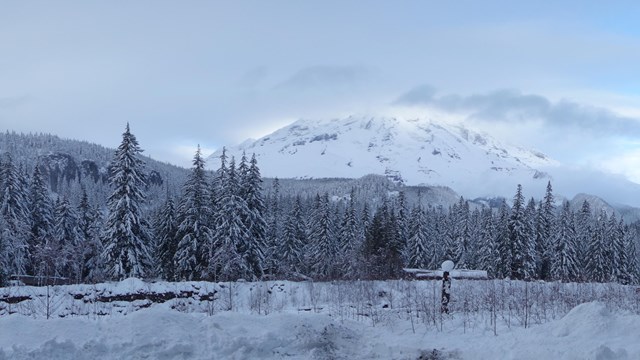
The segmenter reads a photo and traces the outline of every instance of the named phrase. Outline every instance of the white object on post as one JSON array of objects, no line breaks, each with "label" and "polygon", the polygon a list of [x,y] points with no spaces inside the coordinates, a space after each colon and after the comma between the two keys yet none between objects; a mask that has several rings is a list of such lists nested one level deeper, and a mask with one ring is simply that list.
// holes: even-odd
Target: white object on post
[{"label": "white object on post", "polygon": [[454,265],[453,261],[449,260],[447,260],[443,262],[441,266],[442,270],[445,271],[449,272],[454,269]]}]

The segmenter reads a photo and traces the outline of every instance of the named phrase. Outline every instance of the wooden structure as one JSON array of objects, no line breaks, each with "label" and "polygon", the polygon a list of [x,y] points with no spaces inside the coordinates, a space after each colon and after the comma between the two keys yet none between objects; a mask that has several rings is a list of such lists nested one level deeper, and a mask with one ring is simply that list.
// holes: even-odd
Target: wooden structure
[{"label": "wooden structure", "polygon": [[73,283],[70,278],[60,277],[37,276],[25,275],[10,275],[10,284],[17,285],[37,286],[60,285],[67,285]]},{"label": "wooden structure", "polygon": [[[443,278],[444,270],[433,270],[410,268],[403,268],[404,272],[414,279],[423,280],[439,280]],[[449,272],[449,276],[454,279],[486,280],[488,279],[488,275],[487,271],[483,270],[455,269],[450,271]]]}]

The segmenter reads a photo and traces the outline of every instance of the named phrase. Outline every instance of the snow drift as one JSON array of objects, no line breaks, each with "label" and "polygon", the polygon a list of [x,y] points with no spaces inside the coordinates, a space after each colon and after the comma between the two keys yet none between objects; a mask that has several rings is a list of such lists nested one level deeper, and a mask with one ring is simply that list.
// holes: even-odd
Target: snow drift
[{"label": "snow drift", "polygon": [[[439,281],[334,282],[324,283],[278,281],[255,283],[214,283],[196,282],[174,283],[146,283],[136,279],[128,279],[118,283],[59,286],[49,288],[17,287],[0,289],[0,297],[8,295],[32,299],[5,306],[0,318],[0,359],[526,359],[639,359],[640,297],[635,288],[612,284],[529,283],[499,280],[460,280],[452,282],[452,316],[430,311],[439,307]],[[141,299],[143,294],[189,294],[170,298]],[[110,302],[100,303],[97,299],[108,295]]]}]

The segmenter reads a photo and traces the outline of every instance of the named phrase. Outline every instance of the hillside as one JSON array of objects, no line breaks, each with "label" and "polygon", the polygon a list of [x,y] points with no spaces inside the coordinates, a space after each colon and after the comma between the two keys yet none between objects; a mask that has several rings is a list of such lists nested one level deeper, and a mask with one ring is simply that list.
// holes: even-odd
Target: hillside
[{"label": "hillside", "polygon": [[[52,192],[74,198],[78,198],[81,187],[86,189],[91,199],[99,203],[106,200],[106,196],[109,192],[108,187],[108,172],[115,150],[84,141],[65,139],[49,134],[19,134],[9,131],[0,134],[0,154],[10,154],[13,163],[21,167],[26,174],[30,175],[37,164],[40,166]],[[151,192],[157,191],[158,197],[164,199],[167,193],[177,194],[182,183],[186,177],[187,170],[176,166],[158,161],[147,157],[142,157],[146,165],[148,185]],[[155,199],[151,195],[151,204]]]}]

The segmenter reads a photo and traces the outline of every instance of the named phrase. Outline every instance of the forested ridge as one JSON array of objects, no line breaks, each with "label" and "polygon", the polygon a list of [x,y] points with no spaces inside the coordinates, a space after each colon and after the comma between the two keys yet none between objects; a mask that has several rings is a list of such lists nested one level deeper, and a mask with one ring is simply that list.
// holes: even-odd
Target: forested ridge
[{"label": "forested ridge", "polygon": [[[565,201],[558,205],[550,182],[542,199],[525,199],[519,184],[509,202],[503,199],[491,207],[460,198],[451,205],[444,205],[430,188],[390,187],[376,176],[353,183],[351,190],[339,195],[328,191],[322,181],[310,182],[262,178],[256,157],[248,153],[237,159],[223,154],[210,172],[199,149],[194,156],[191,170],[162,166],[141,155],[143,150],[127,126],[116,152],[85,143],[92,156],[75,153],[80,159],[91,158],[99,161],[81,163],[75,177],[55,173],[51,161],[70,161],[60,154],[77,151],[51,135],[4,134],[0,172],[0,281],[5,285],[11,275],[61,277],[75,283],[89,283],[133,277],[158,278],[173,281],[200,280],[223,281],[269,279],[392,279],[404,276],[403,267],[436,269],[444,259],[453,259],[458,268],[485,269],[492,278],[639,283],[638,224],[624,222],[620,215],[592,208],[586,200],[577,211]],[[25,152],[19,141],[37,142],[40,149],[47,149],[47,142],[55,144],[56,154]]]}]

